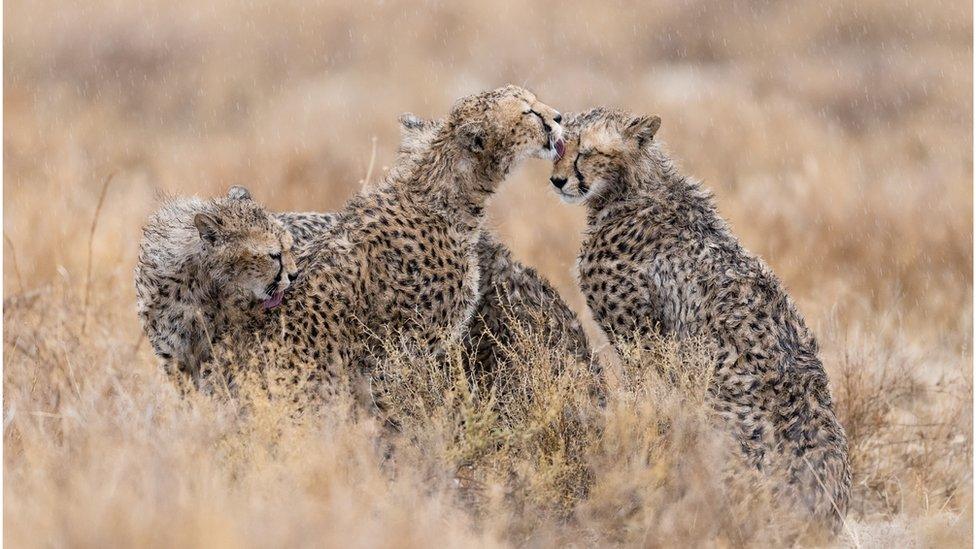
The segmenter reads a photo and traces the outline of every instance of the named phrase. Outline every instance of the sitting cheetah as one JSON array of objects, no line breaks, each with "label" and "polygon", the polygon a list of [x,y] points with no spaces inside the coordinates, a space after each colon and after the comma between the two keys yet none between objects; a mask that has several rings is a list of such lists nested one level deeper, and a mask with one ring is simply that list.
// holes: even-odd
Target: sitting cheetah
[{"label": "sitting cheetah", "polygon": [[[473,356],[472,367],[481,373],[495,372],[507,359],[505,349],[511,349],[519,337],[516,325],[579,361],[597,367],[592,358],[588,342],[578,317],[545,279],[534,270],[523,265],[512,257],[510,251],[487,231],[483,229],[475,247],[480,278],[476,309],[464,337],[465,356]],[[410,114],[400,116],[401,142],[393,170],[405,170],[427,148],[443,122],[423,119]],[[295,249],[301,248],[315,236],[335,223],[337,215],[329,213],[290,213],[275,214],[295,237]]]},{"label": "sitting cheetah", "polygon": [[612,339],[630,344],[653,331],[682,338],[703,337],[713,348],[716,357],[714,378],[710,390],[716,409],[731,428],[748,460],[761,470],[786,477],[786,495],[836,532],[847,511],[851,482],[846,436],[834,413],[826,374],[818,357],[817,342],[779,280],[762,261],[745,250],[717,212],[710,194],[695,181],[681,175],[653,138],[660,124],[659,117],[642,117],[600,108],[575,116],[567,125],[566,153],[556,162],[550,183],[565,201],[586,204],[589,219],[578,261],[579,282],[596,320]]},{"label": "sitting cheetah", "polygon": [[164,360],[164,369],[171,375],[185,375],[199,383],[200,363],[210,358],[210,344],[230,324],[243,322],[260,301],[266,310],[280,305],[285,291],[296,274],[296,265],[291,252],[292,238],[284,226],[251,200],[244,188],[232,187],[226,198],[205,201],[197,198],[171,200],[162,206],[150,219],[144,228],[135,275],[138,314],[153,349]]},{"label": "sitting cheetah", "polygon": [[283,368],[310,379],[323,392],[330,395],[362,370],[382,348],[379,341],[393,335],[420,345],[423,350],[435,349],[443,339],[460,337],[475,308],[479,275],[475,254],[485,202],[517,162],[531,156],[552,158],[561,143],[560,115],[525,89],[510,86],[460,99],[424,151],[410,167],[393,170],[379,186],[361,192],[336,213],[335,222],[304,247],[307,260],[281,307],[225,334],[219,345],[219,360],[239,364],[254,361]]}]

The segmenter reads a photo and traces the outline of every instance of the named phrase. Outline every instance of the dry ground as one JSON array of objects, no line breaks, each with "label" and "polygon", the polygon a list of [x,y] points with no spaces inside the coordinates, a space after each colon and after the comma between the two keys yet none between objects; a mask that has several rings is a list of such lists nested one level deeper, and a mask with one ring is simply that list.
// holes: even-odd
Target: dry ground
[{"label": "dry ground", "polygon": [[[442,115],[457,96],[510,82],[527,85],[564,112],[604,104],[663,116],[660,136],[683,166],[715,190],[720,209],[749,248],[763,256],[786,283],[819,336],[840,414],[851,439],[856,491],[843,545],[967,545],[972,544],[972,6],[965,2],[619,2],[576,5],[570,2],[342,2],[12,1],[4,3],[4,539],[13,546],[348,544],[365,546],[550,544],[781,544],[789,527],[751,487],[722,490],[715,478],[721,451],[701,420],[699,380],[665,391],[648,366],[695,365],[694,353],[665,341],[654,357],[625,357],[599,434],[576,421],[591,412],[580,399],[579,379],[539,375],[554,358],[528,344],[517,375],[541,399],[515,398],[502,416],[448,370],[391,364],[404,389],[390,396],[405,431],[391,459],[377,442],[377,424],[338,408],[323,418],[292,423],[285,408],[256,395],[244,402],[194,397],[184,402],[156,368],[135,320],[132,275],[139,228],[160,192],[213,195],[239,182],[276,210],[335,209],[357,189],[367,172],[375,138],[376,179],[397,145],[396,114]],[[584,309],[570,271],[582,224],[582,211],[559,203],[546,187],[547,166],[535,161],[511,178],[491,205],[492,223],[521,260],[539,269],[581,313]],[[103,182],[114,173],[96,220]]]}]

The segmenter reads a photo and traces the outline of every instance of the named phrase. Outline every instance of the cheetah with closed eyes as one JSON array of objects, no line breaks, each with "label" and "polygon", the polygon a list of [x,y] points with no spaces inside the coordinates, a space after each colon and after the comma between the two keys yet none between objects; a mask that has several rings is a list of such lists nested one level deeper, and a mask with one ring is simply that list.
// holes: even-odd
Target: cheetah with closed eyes
[{"label": "cheetah with closed eyes", "polygon": [[[533,269],[525,266],[513,258],[510,251],[485,229],[480,234],[475,249],[480,275],[479,288],[475,312],[464,335],[464,356],[470,360],[473,371],[489,374],[496,371],[510,359],[510,352],[521,335],[519,329],[575,359],[598,370],[598,363],[593,361],[587,339],[578,317],[546,280]],[[407,170],[415,158],[427,148],[443,122],[423,119],[410,114],[400,116],[401,142],[393,170]],[[331,213],[290,212],[275,215],[295,237],[294,245],[297,250],[336,222],[336,215]]]},{"label": "cheetah with closed eyes", "polygon": [[232,187],[226,197],[206,201],[196,198],[171,199],[152,215],[144,228],[135,275],[138,314],[147,337],[155,352],[163,361],[164,370],[173,377],[187,376],[196,385],[200,380],[200,364],[209,359],[211,342],[229,326],[241,323],[249,316],[279,305],[297,270],[291,249],[292,237],[282,224],[255,202],[242,187]]},{"label": "cheetah with closed eyes", "polygon": [[703,338],[714,351],[715,367],[709,395],[720,417],[725,420],[751,464],[785,482],[784,494],[817,523],[836,531],[846,515],[852,485],[846,434],[835,416],[826,374],[818,355],[818,344],[786,290],[764,262],[744,249],[716,210],[710,193],[694,180],[681,175],[654,139],[661,120],[600,108],[574,116],[567,123],[566,153],[555,163],[551,182],[557,194],[567,202],[585,204],[588,212],[586,232],[578,260],[579,283],[597,322],[613,340],[628,344],[639,343],[642,336],[656,332],[680,338]]},{"label": "cheetah with closed eyes", "polygon": [[325,395],[334,394],[344,383],[361,374],[381,348],[380,341],[392,336],[423,350],[437,349],[440,342],[460,337],[476,306],[479,275],[475,252],[486,201],[517,162],[532,156],[552,159],[561,141],[560,115],[523,88],[510,86],[459,99],[429,145],[410,166],[392,171],[380,185],[361,192],[336,213],[335,223],[306,243],[302,271],[286,295],[282,306],[226,333],[218,344],[218,360],[233,364],[254,362],[279,367],[310,379]]}]

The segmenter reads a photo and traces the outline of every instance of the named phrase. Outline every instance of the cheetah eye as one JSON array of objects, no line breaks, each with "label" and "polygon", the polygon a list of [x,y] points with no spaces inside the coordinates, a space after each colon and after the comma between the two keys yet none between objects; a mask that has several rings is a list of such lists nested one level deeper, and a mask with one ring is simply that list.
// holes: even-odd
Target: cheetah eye
[{"label": "cheetah eye", "polygon": [[269,254],[272,260],[279,261],[281,257],[281,253],[280,252],[278,253],[273,253]]}]

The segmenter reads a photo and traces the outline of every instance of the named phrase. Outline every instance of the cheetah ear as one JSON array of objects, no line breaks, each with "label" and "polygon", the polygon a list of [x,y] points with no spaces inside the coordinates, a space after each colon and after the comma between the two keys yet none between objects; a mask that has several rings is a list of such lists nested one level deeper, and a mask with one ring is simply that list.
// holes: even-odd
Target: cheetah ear
[{"label": "cheetah ear", "polygon": [[647,142],[652,140],[660,127],[662,119],[658,116],[639,116],[629,120],[623,133],[629,138],[637,139],[639,146],[642,146]]},{"label": "cheetah ear", "polygon": [[403,113],[398,118],[401,128],[401,133],[400,152],[409,153],[419,150],[429,143],[429,134],[428,129],[434,125],[434,121],[421,118],[411,113]]},{"label": "cheetah ear", "polygon": [[248,200],[252,199],[252,195],[244,186],[235,185],[230,187],[227,193],[227,198],[237,200]]},{"label": "cheetah ear", "polygon": [[197,213],[194,217],[193,222],[198,231],[201,240],[210,245],[216,244],[220,237],[221,231],[221,223],[219,219],[212,214],[206,213]]},{"label": "cheetah ear", "polygon": [[466,124],[458,128],[458,139],[462,146],[467,150],[473,153],[478,154],[485,150],[485,133],[483,129],[473,124]]},{"label": "cheetah ear", "polygon": [[398,116],[398,120],[401,126],[401,131],[406,132],[413,130],[419,130],[423,128],[426,123],[426,121],[410,112],[405,112]]}]

